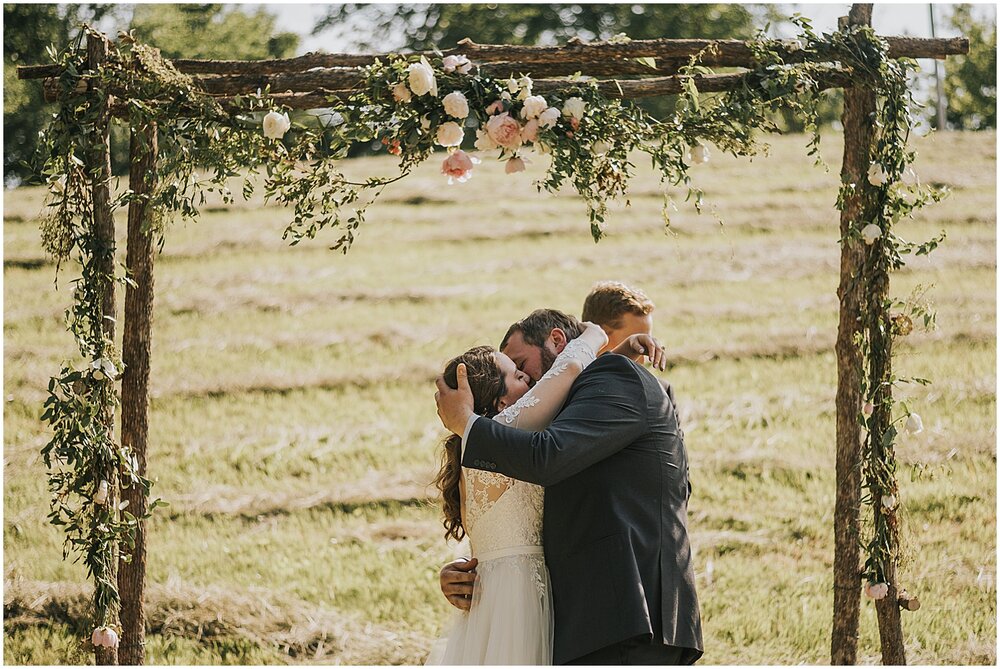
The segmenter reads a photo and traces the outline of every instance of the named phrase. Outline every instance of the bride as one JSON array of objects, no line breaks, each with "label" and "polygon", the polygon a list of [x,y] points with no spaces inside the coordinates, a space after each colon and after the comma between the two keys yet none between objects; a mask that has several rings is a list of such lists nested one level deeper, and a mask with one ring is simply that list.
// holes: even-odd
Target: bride
[{"label": "bride", "polygon": [[[542,544],[543,488],[493,472],[462,467],[462,437],[451,434],[444,443],[443,463],[434,484],[441,490],[446,537],[460,540],[468,535],[474,558],[478,559],[477,578],[470,610],[457,612],[449,632],[435,643],[428,658],[428,665],[548,665],[552,663],[553,616],[549,576],[544,559]],[[577,376],[595,359],[597,352],[607,344],[607,334],[597,325],[586,322],[583,334],[569,342],[535,386],[530,388],[530,380],[509,357],[488,346],[475,347],[450,361],[443,374],[447,385],[457,389],[457,366],[464,365],[474,399],[475,413],[527,431],[545,429],[562,407]],[[633,335],[612,352],[635,356],[637,351],[656,349],[654,362],[659,362],[662,351],[648,335]]]}]

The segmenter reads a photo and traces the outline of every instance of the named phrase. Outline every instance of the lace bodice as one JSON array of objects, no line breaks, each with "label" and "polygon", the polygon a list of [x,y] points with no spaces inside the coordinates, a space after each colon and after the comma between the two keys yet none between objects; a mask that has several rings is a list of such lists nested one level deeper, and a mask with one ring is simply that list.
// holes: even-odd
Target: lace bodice
[{"label": "lace bodice", "polygon": [[[542,518],[544,495],[542,487],[513,479],[500,473],[463,467],[465,494],[463,501],[466,529],[475,557],[518,546],[542,546]],[[541,430],[548,426],[564,404],[570,388],[577,377],[596,357],[596,353],[608,340],[599,327],[588,327],[581,336],[569,342],[537,384],[515,403],[492,418],[505,425],[526,430]]]}]

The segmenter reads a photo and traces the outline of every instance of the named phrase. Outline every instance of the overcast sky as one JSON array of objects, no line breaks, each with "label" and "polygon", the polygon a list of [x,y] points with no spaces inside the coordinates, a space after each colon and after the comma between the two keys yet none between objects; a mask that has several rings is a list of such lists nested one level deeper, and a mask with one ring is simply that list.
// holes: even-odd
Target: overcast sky
[{"label": "overcast sky", "polygon": [[[280,27],[285,30],[297,32],[302,35],[301,52],[320,50],[331,52],[344,52],[349,46],[339,42],[329,33],[314,36],[310,34],[312,28],[327,9],[328,4],[275,4],[263,5],[278,15]],[[929,4],[910,4],[876,3],[873,12],[873,25],[878,33],[885,35],[907,35],[923,37],[931,37]],[[828,4],[796,3],[777,5],[786,14],[798,12],[812,19],[813,26],[819,33],[836,30],[837,18],[848,13],[851,4]],[[950,12],[946,3],[935,4],[937,36],[955,35],[955,31],[945,26],[945,19]],[[985,2],[978,9],[981,14],[995,18],[997,5]]]}]

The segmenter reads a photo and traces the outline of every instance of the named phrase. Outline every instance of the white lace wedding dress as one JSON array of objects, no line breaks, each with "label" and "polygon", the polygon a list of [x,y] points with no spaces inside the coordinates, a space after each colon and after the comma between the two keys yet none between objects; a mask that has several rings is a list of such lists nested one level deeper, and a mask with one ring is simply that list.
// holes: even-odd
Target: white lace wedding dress
[{"label": "white lace wedding dress", "polygon": [[[552,659],[553,619],[549,575],[545,564],[542,545],[543,488],[490,471],[463,468],[465,495],[463,499],[465,523],[473,554],[478,560],[477,579],[470,612],[456,612],[449,632],[434,644],[427,661],[427,665],[551,665]],[[595,359],[595,354],[607,340],[601,328],[588,328],[581,336],[569,342],[548,371],[529,392],[493,419],[506,425],[527,430],[543,430],[561,409],[571,386],[581,371]]]}]

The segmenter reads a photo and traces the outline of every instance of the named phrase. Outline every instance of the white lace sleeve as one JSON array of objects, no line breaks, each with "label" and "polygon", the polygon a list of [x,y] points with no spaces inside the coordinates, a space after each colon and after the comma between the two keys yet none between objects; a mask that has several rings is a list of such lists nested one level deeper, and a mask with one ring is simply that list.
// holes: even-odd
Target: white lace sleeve
[{"label": "white lace sleeve", "polygon": [[596,359],[596,353],[607,341],[607,335],[598,327],[588,327],[581,336],[567,343],[566,347],[556,358],[551,367],[532,389],[516,402],[495,416],[494,420],[516,428],[530,430],[541,430],[548,426],[563,405],[572,385],[581,372]]}]

